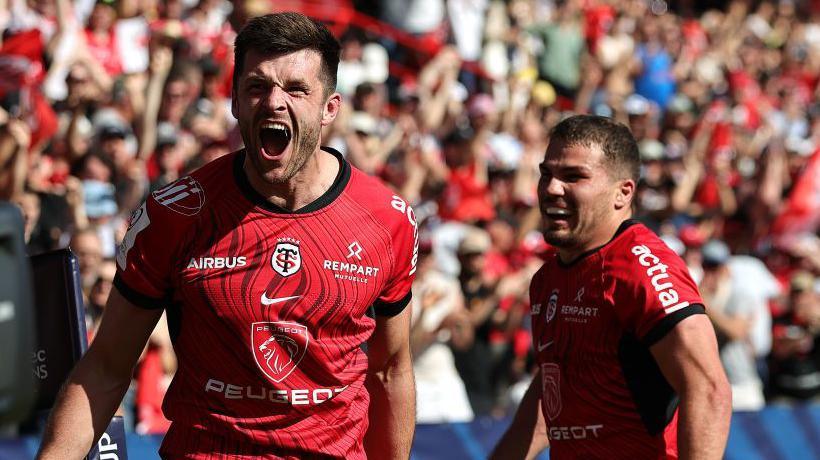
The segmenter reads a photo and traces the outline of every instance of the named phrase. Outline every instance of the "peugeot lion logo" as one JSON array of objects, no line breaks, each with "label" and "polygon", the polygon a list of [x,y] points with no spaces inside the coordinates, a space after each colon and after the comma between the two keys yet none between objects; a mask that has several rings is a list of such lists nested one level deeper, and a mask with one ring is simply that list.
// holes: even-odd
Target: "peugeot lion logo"
[{"label": "peugeot lion logo", "polygon": [[[279,334],[275,334],[268,339],[259,347],[259,351],[263,354],[268,369],[275,375],[281,374],[286,367],[293,362],[294,357],[298,351],[298,345],[294,340],[284,335]],[[276,347],[270,342],[274,342],[280,346]]]},{"label": "peugeot lion logo", "polygon": [[306,353],[310,337],[306,326],[298,323],[282,321],[278,322],[256,322],[252,324],[251,337],[251,349],[258,368],[273,382],[280,383],[285,379],[296,369]]}]

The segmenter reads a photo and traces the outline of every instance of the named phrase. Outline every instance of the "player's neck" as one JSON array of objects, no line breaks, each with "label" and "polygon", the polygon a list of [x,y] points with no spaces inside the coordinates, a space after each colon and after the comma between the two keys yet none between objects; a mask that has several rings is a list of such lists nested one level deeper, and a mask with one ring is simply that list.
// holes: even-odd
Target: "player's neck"
[{"label": "player's neck", "polygon": [[567,248],[559,248],[558,253],[560,260],[565,263],[572,263],[584,254],[595,250],[605,245],[614,238],[620,227],[623,222],[631,217],[631,212],[629,213],[614,213],[605,221],[600,222],[593,234],[582,244],[575,247]]},{"label": "player's neck", "polygon": [[252,187],[272,204],[283,209],[294,211],[301,209],[316,200],[329,190],[338,175],[341,165],[335,156],[318,148],[316,152],[311,155],[301,170],[286,182],[274,184],[262,180],[246,169],[245,171]]}]

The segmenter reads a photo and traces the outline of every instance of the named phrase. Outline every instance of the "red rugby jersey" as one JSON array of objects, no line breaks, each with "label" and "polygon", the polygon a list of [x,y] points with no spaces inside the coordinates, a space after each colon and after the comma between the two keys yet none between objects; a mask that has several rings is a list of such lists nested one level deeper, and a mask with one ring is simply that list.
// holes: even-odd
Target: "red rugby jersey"
[{"label": "red rugby jersey", "polygon": [[340,160],[341,170],[333,186],[315,202],[296,212],[288,212],[269,203],[252,189],[242,169],[244,151],[227,155],[154,193],[134,214],[117,257],[119,269],[114,284],[129,301],[146,308],[166,308],[179,367],[162,406],[166,417],[173,422],[159,453],[165,458],[347,458],[364,458],[363,437],[367,429],[368,394],[364,386],[367,357],[361,347],[375,329],[374,315],[395,315],[408,305],[417,256],[417,229],[412,209],[380,182],[351,167],[337,152],[328,150]]},{"label": "red rugby jersey", "polygon": [[552,457],[557,459],[604,458],[663,459],[677,457],[677,396],[660,371],[648,348],[690,314],[704,313],[703,303],[683,261],[646,227],[634,221],[625,221],[609,243],[568,265],[561,262],[555,252],[534,276],[530,289],[532,315],[533,343],[541,372],[542,408],[548,428]]}]

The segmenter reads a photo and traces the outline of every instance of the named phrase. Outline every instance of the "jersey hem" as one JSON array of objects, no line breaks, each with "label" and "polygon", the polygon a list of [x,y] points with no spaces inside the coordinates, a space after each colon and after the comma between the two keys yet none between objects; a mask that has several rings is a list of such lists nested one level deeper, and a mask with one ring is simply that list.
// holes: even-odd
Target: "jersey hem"
[{"label": "jersey hem", "polygon": [[661,339],[682,320],[690,316],[697,314],[705,314],[705,307],[701,304],[692,304],[667,316],[658,322],[643,338],[642,342],[646,347],[650,347],[656,343]]},{"label": "jersey hem", "polygon": [[117,272],[112,284],[126,300],[143,309],[150,310],[160,310],[164,308],[167,299],[150,297],[139,292],[128,286]]},{"label": "jersey hem", "polygon": [[378,301],[374,302],[373,306],[376,316],[392,317],[397,315],[403,311],[409,303],[412,297],[412,291],[409,291],[404,297],[397,301],[393,302],[388,302]]}]

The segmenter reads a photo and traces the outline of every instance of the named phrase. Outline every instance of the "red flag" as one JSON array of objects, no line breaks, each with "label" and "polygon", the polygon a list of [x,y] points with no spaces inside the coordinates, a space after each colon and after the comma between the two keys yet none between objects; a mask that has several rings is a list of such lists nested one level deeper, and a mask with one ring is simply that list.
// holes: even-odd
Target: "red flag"
[{"label": "red flag", "polygon": [[42,60],[42,56],[44,47],[40,31],[35,29],[13,34],[4,40],[0,49],[0,97],[10,91],[18,90],[25,87],[31,87],[40,83],[45,75]]},{"label": "red flag", "polygon": [[776,218],[770,231],[776,240],[786,240],[795,235],[806,233],[815,233],[820,227],[820,148],[814,152],[802,174],[797,179],[795,185],[791,191],[784,208]]}]

